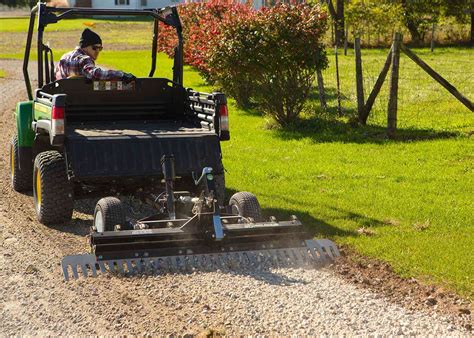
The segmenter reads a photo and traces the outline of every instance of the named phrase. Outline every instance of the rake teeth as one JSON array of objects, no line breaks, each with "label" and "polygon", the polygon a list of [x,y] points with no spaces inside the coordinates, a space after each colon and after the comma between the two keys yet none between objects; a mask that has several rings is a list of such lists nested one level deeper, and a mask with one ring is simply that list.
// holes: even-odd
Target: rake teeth
[{"label": "rake teeth", "polygon": [[258,269],[265,270],[272,268],[320,266],[332,261],[340,255],[336,246],[332,241],[325,239],[319,240],[308,240],[304,242],[304,246],[290,248],[268,249],[200,254],[178,255],[174,256],[101,260],[97,260],[96,256],[91,254],[68,256],[64,257],[61,264],[65,281],[69,280],[72,272],[72,277],[77,280],[81,273],[83,277],[96,277],[98,272],[104,273],[108,272],[121,275],[156,274],[200,271],[233,271]]},{"label": "rake teeth", "polygon": [[93,277],[97,277],[97,266],[101,267],[100,268],[101,272],[105,272],[105,268],[102,270],[103,263],[97,263],[95,255],[87,254],[82,255],[78,255],[68,256],[64,257],[61,263],[62,268],[64,277],[66,281],[69,280],[69,267],[71,268],[72,274],[75,279],[79,279],[79,267],[83,275],[86,279],[89,275],[89,271]]}]

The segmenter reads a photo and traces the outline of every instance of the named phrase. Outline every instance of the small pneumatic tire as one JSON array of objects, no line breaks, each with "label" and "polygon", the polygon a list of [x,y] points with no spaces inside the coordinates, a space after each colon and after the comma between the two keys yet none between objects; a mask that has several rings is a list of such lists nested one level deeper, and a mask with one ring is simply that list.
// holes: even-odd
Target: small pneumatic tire
[{"label": "small pneumatic tire", "polygon": [[114,231],[116,225],[124,226],[126,222],[126,216],[125,209],[122,203],[118,198],[114,197],[106,197],[99,200],[96,205],[95,209],[94,214],[93,226],[95,227],[95,231],[99,232],[110,231]]},{"label": "small pneumatic tire", "polygon": [[65,223],[71,220],[74,206],[74,199],[72,186],[68,179],[65,160],[62,154],[57,151],[46,151],[37,155],[35,159],[33,173],[33,194],[35,207],[38,219],[40,222],[47,225]]},{"label": "small pneumatic tire", "polygon": [[33,180],[33,164],[26,168],[20,168],[19,161],[19,151],[18,136],[14,135],[11,141],[10,148],[10,174],[12,187],[15,191],[20,192],[26,192],[32,190]]},{"label": "small pneumatic tire", "polygon": [[261,221],[262,219],[261,210],[260,205],[255,195],[251,193],[247,192],[238,192],[233,195],[230,199],[229,204],[232,208],[233,213],[236,213],[241,216],[246,218],[250,217],[255,221]]}]

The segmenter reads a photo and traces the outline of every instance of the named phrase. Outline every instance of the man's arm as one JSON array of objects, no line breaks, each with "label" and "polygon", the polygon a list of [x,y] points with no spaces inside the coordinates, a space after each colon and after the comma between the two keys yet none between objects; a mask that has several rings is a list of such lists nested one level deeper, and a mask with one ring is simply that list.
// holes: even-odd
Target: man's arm
[{"label": "man's arm", "polygon": [[95,63],[91,57],[86,57],[82,59],[81,72],[86,78],[93,80],[119,80],[123,78],[124,72],[120,71],[110,70],[105,70],[95,66]]}]

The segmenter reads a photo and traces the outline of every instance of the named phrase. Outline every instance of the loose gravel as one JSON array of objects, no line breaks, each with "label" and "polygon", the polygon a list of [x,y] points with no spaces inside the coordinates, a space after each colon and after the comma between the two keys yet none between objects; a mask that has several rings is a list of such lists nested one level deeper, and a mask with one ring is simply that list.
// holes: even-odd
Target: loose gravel
[{"label": "loose gravel", "polygon": [[215,332],[230,335],[257,334],[280,335],[327,335],[331,334],[364,335],[443,335],[456,336],[469,334],[444,317],[405,309],[377,293],[353,285],[336,274],[331,266],[321,269],[283,269],[266,272],[251,271],[245,274],[241,274],[216,271],[129,278],[106,276],[92,279],[64,282],[61,275],[59,263],[62,256],[86,251],[85,236],[91,223],[93,204],[90,200],[78,203],[71,224],[60,227],[47,227],[38,223],[35,217],[31,197],[13,192],[9,186],[8,161],[8,142],[14,132],[12,112],[16,101],[26,99],[18,62],[1,60],[1,68],[7,70],[7,77],[0,80],[1,106],[0,115],[0,230],[2,234],[2,254],[0,258],[0,335],[115,335],[119,334],[146,335],[197,334]]}]

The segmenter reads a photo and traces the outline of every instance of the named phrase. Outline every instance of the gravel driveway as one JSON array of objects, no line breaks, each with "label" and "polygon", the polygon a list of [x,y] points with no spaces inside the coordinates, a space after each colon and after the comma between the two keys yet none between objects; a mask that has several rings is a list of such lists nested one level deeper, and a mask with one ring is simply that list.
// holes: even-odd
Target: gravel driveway
[{"label": "gravel driveway", "polygon": [[1,104],[0,115],[0,227],[2,234],[2,254],[0,258],[0,298],[2,302],[0,310],[0,335],[38,335],[195,334],[216,332],[230,335],[253,334],[294,335],[346,334],[351,335],[381,334],[398,335],[407,334],[465,335],[469,333],[445,317],[409,310],[366,288],[359,287],[345,280],[330,266],[320,270],[288,269],[243,274],[216,272],[202,272],[133,278],[123,278],[104,276],[94,279],[64,282],[60,270],[59,262],[63,255],[84,252],[87,248],[85,236],[91,223],[92,201],[77,203],[72,223],[66,226],[48,227],[36,222],[32,198],[12,191],[9,184],[8,146],[15,129],[12,113],[16,102],[26,98],[20,62],[1,60],[0,67],[8,72],[6,78],[0,80]]}]

